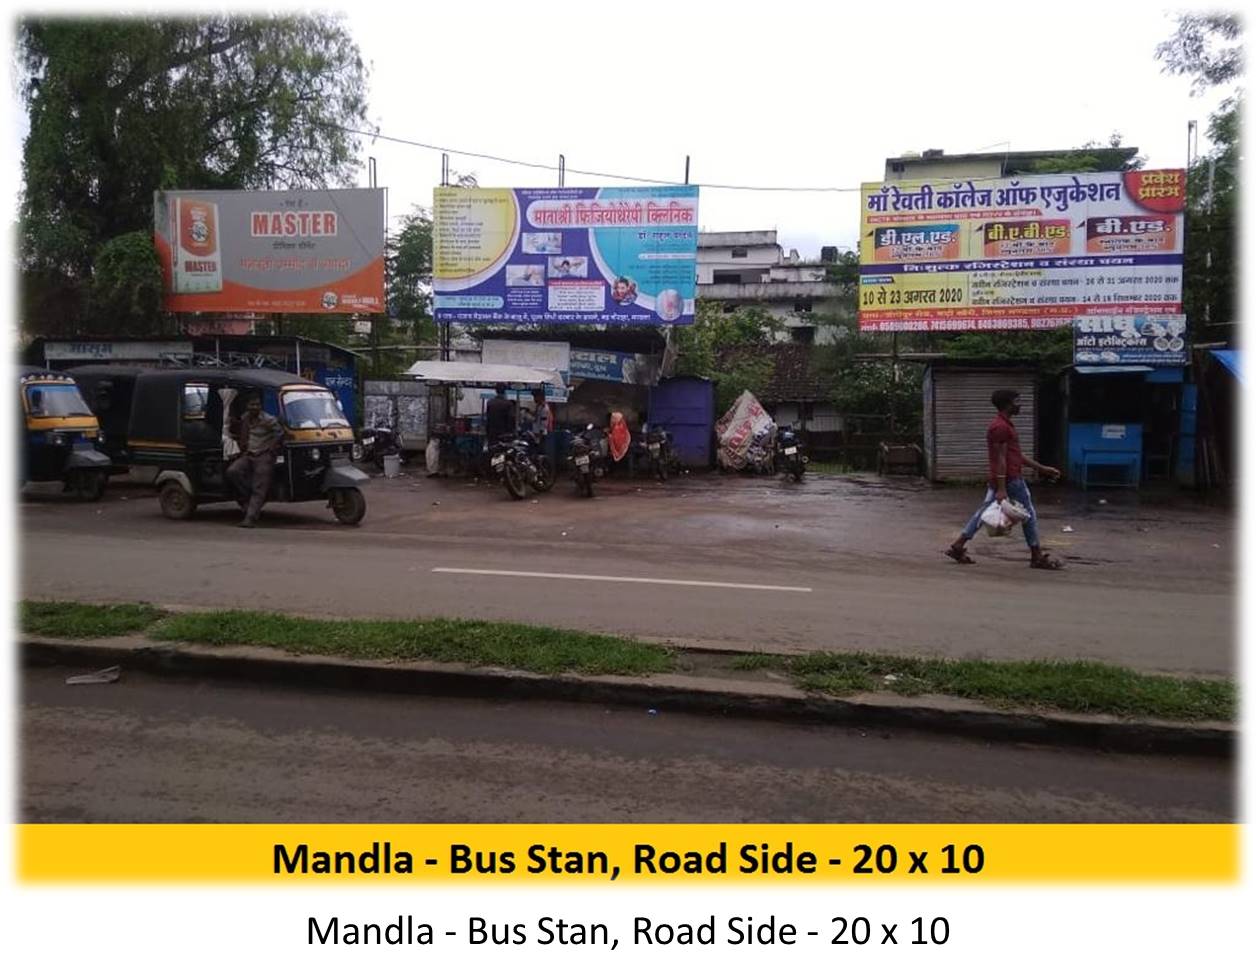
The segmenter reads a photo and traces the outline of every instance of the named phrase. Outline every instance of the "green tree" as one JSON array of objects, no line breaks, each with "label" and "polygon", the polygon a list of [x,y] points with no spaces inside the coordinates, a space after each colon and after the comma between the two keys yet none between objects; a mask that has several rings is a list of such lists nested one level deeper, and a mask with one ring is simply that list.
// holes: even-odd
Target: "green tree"
[{"label": "green tree", "polygon": [[725,314],[717,301],[698,300],[694,325],[677,330],[678,350],[676,373],[697,375],[709,378],[714,382],[717,415],[723,413],[744,390],[761,391],[771,378],[774,361],[761,347],[784,325],[782,320],[761,307],[743,306]]},{"label": "green tree", "polygon": [[[1233,336],[1236,319],[1236,275],[1238,260],[1239,171],[1241,166],[1240,124],[1244,94],[1240,87],[1210,116],[1207,134],[1212,147],[1193,164],[1188,174],[1183,305],[1195,341],[1226,340]],[[1237,83],[1243,73],[1242,22],[1236,14],[1187,14],[1179,15],[1176,33],[1155,51],[1166,73],[1188,76],[1192,81],[1192,93],[1197,95],[1213,87]]]},{"label": "green tree", "polygon": [[219,15],[184,18],[69,19],[29,17],[18,22],[17,39],[20,90],[29,116],[30,131],[24,143],[19,262],[24,288],[32,294],[23,305],[27,330],[72,332],[88,328],[96,257],[105,243],[132,232],[152,232],[153,191],[177,187],[214,189],[321,186],[347,183],[356,171],[357,138],[345,130],[365,127],[367,70],[350,35],[338,19],[326,15],[253,17]]},{"label": "green tree", "polygon": [[100,249],[95,259],[89,307],[89,320],[96,333],[105,334],[116,332],[143,335],[160,333],[163,321],[161,310],[163,283],[159,259],[150,233],[137,231],[113,238]]},{"label": "green tree", "polygon": [[1014,172],[1018,173],[1037,174],[1103,172],[1116,172],[1141,169],[1146,159],[1137,155],[1136,150],[1123,147],[1121,133],[1113,132],[1106,145],[1091,140],[1071,151],[1038,158]]},{"label": "green tree", "polygon": [[437,337],[431,306],[433,247],[433,228],[432,217],[426,208],[416,207],[402,219],[399,233],[389,238],[386,254],[388,307],[390,316],[400,322],[415,344],[435,343]]}]

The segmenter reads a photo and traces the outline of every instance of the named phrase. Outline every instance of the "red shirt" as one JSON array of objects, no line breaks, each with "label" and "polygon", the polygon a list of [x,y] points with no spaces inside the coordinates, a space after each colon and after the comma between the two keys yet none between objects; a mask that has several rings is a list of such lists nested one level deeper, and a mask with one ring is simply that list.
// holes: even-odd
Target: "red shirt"
[{"label": "red shirt", "polygon": [[997,486],[997,477],[999,473],[998,460],[998,449],[1001,445],[1006,446],[1005,473],[1006,481],[1021,478],[1024,460],[1015,426],[1009,418],[999,413],[990,424],[987,430],[987,440],[989,464],[989,482],[991,486]]}]

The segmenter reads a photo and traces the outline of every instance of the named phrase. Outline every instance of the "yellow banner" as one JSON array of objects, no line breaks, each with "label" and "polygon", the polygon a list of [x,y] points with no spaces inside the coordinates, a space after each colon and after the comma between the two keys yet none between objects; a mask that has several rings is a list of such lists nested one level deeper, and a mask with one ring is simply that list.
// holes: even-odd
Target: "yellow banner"
[{"label": "yellow banner", "polygon": [[446,884],[450,883],[599,884],[611,883],[804,884],[935,883],[939,884],[1229,882],[1238,880],[1240,829],[1234,825],[984,825],[980,824],[796,825],[284,825],[24,825],[15,826],[19,877],[27,883],[278,883]]}]

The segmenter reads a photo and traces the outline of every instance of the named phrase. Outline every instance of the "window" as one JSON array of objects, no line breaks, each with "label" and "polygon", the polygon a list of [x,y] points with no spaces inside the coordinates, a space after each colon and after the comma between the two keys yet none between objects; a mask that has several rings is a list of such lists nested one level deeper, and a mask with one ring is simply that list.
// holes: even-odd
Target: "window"
[{"label": "window", "polygon": [[744,247],[733,247],[731,250],[731,258],[748,258],[748,248],[743,246]]},{"label": "window", "polygon": [[740,285],[742,281],[740,272],[725,272],[717,271],[713,273],[713,284],[729,284]]},{"label": "window", "polygon": [[796,343],[807,345],[813,345],[815,340],[815,327],[799,327],[791,329],[792,340]]},{"label": "window", "polygon": [[204,420],[206,413],[206,409],[209,397],[209,386],[204,383],[191,383],[184,386],[182,401],[182,414],[184,419],[191,419]]},{"label": "window", "polygon": [[737,304],[725,304],[723,307],[723,313],[728,314],[734,313],[737,309]]},{"label": "window", "polygon": [[809,299],[804,299],[802,300],[796,300],[794,304],[794,311],[797,313],[809,313],[813,311],[813,301]]},{"label": "window", "polygon": [[810,402],[804,402],[800,404],[799,416],[802,421],[814,421],[814,405]]}]

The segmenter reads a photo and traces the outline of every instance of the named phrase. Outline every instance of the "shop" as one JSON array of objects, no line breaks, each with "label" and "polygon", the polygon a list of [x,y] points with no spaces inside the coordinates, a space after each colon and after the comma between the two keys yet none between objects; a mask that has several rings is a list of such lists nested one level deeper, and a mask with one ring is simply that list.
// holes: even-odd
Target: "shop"
[{"label": "shop", "polygon": [[1032,364],[939,360],[928,363],[923,380],[923,434],[926,476],[933,481],[982,482],[988,479],[989,465],[985,433],[996,411],[991,400],[993,391],[1009,388],[1020,393],[1021,411],[1016,423],[1022,448],[1027,455],[1038,458],[1038,389],[1036,368]]}]

